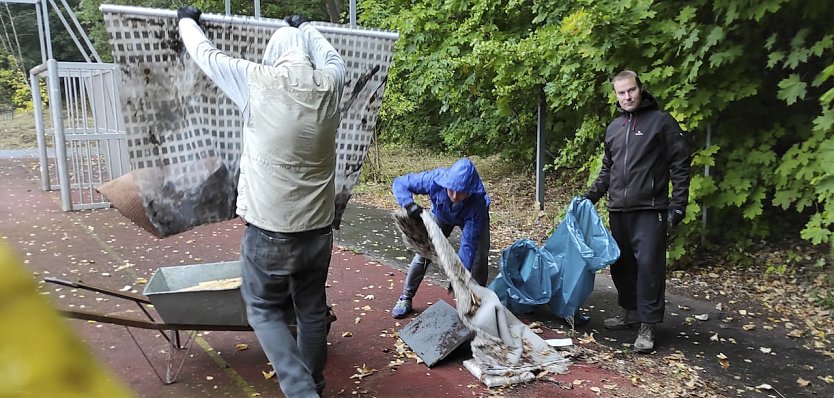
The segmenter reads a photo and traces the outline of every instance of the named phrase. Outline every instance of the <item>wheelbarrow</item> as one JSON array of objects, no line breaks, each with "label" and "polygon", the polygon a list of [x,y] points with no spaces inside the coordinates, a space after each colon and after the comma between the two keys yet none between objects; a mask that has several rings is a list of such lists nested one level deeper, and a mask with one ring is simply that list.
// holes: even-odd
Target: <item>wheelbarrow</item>
[{"label": "wheelbarrow", "polygon": [[[142,296],[91,285],[79,281],[73,282],[51,277],[44,278],[44,281],[69,287],[91,291],[121,299],[135,302],[146,318],[142,319],[82,310],[59,310],[62,315],[68,318],[99,322],[124,326],[147,362],[162,383],[169,384],[174,383],[191,348],[196,331],[253,331],[247,322],[245,306],[240,294],[241,269],[238,261],[227,262],[165,267],[158,268],[148,282]],[[164,379],[130,328],[157,330],[170,346]],[[337,319],[329,305],[326,321],[328,334],[332,322]],[[187,349],[179,363],[175,363],[175,352]],[[185,342],[181,340],[180,331],[190,331]],[[295,335],[294,316],[288,324]],[[151,306],[159,316],[159,321],[149,309]]]}]

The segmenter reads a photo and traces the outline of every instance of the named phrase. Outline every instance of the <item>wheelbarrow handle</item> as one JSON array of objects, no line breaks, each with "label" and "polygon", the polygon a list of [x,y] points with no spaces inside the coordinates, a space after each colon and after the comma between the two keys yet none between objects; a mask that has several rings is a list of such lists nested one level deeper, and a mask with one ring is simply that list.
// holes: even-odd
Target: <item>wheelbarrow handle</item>
[{"label": "wheelbarrow handle", "polygon": [[77,283],[72,282],[55,277],[46,277],[45,276],[44,281],[69,287],[77,288],[80,287]]},{"label": "wheelbarrow handle", "polygon": [[104,294],[120,298],[137,302],[139,304],[151,304],[150,300],[143,296],[138,296],[108,289],[102,287],[94,286],[80,282],[73,282],[53,277],[45,277],[44,281],[69,287],[87,290]]}]

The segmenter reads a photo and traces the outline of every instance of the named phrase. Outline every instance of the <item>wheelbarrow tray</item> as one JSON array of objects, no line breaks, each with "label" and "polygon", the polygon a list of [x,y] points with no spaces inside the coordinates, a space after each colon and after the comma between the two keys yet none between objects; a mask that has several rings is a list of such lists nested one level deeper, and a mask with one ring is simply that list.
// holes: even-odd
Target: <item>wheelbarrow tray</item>
[{"label": "wheelbarrow tray", "polygon": [[214,287],[204,290],[197,288],[202,283],[242,277],[240,261],[159,267],[148,281],[143,293],[151,302],[159,315],[166,324],[229,326],[248,326],[245,305],[241,296],[239,285],[231,287],[221,288]]}]

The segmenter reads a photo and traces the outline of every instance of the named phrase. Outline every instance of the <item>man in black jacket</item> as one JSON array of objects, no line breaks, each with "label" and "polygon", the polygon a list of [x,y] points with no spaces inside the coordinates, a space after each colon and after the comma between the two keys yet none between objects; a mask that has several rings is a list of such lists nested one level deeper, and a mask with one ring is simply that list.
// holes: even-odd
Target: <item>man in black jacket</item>
[{"label": "man in black jacket", "polygon": [[[633,348],[638,352],[651,352],[654,347],[654,325],[663,321],[665,306],[665,253],[667,229],[683,221],[688,200],[690,156],[680,127],[672,116],[659,110],[656,100],[649,92],[644,90],[637,74],[626,69],[611,80],[617,98],[619,115],[607,128],[604,145],[604,155],[600,172],[593,184],[584,196],[595,203],[607,193],[610,227],[621,251],[621,256],[611,267],[611,275],[618,292],[618,303],[624,310],[622,314],[604,321],[605,328],[622,329],[641,325]],[[670,181],[672,185],[671,201],[668,193]]]}]

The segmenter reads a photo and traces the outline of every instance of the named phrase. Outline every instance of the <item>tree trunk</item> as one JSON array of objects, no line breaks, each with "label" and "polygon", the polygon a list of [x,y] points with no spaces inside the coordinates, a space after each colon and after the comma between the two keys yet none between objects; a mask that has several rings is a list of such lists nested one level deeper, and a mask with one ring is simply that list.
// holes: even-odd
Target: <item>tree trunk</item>
[{"label": "tree trunk", "polygon": [[340,23],[340,17],[342,6],[342,0],[325,0],[326,7],[330,20],[330,22],[335,23]]}]

